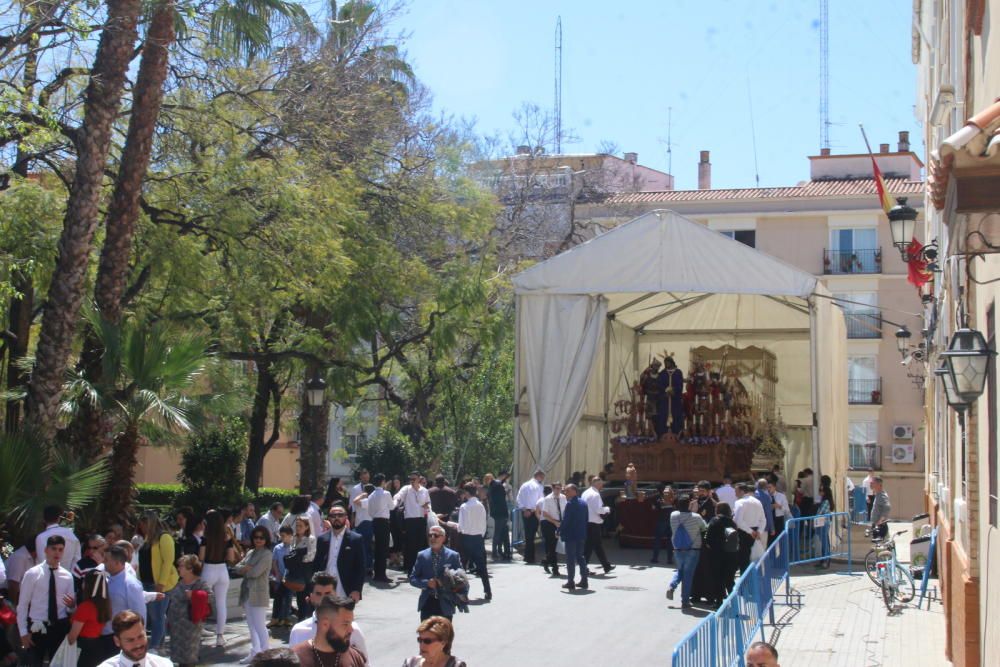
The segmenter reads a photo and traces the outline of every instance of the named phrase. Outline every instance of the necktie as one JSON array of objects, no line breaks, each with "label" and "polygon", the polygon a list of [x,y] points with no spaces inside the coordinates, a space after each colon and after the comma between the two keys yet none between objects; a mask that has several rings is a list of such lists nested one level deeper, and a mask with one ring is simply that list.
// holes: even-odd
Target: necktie
[{"label": "necktie", "polygon": [[48,620],[49,624],[56,624],[58,621],[58,614],[56,590],[56,568],[50,568],[50,575],[48,595]]},{"label": "necktie", "polygon": [[560,523],[561,523],[562,519],[561,504],[561,499],[558,497],[556,497],[555,500],[556,501],[557,511]]}]

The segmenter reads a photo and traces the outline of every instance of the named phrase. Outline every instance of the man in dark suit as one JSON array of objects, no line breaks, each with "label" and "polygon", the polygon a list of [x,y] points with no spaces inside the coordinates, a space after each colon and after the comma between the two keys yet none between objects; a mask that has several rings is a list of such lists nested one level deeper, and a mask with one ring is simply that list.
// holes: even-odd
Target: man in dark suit
[{"label": "man in dark suit", "polygon": [[328,515],[331,525],[331,530],[318,537],[314,566],[335,576],[337,580],[337,594],[344,597],[349,597],[356,601],[361,599],[366,573],[364,558],[363,539],[359,534],[347,529],[347,510],[342,504],[336,504],[331,507]]},{"label": "man in dark suit", "polygon": [[455,600],[452,594],[438,591],[445,568],[449,567],[453,570],[461,569],[461,561],[458,553],[444,546],[445,540],[445,530],[439,526],[432,526],[428,531],[427,537],[431,547],[418,552],[410,577],[410,584],[422,590],[418,602],[418,609],[421,615],[421,621],[436,615],[452,620],[455,610]]}]

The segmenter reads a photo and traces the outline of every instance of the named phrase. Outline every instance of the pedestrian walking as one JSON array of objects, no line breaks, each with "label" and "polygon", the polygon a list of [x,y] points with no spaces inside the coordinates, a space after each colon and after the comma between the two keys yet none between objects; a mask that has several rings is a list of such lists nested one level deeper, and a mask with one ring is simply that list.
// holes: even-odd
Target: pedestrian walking
[{"label": "pedestrian walking", "polygon": [[419,650],[419,654],[404,661],[402,667],[466,667],[466,663],[451,654],[455,634],[452,623],[446,618],[439,616],[433,616],[421,622],[417,629],[417,638]]},{"label": "pedestrian walking", "polygon": [[280,526],[279,531],[279,541],[272,551],[271,587],[273,595],[272,617],[267,627],[275,627],[283,625],[291,626],[292,602],[292,592],[284,583],[287,573],[287,567],[284,558],[291,553],[291,547],[293,536],[293,529],[289,526]]},{"label": "pedestrian walking", "polygon": [[[564,490],[567,500],[559,530],[559,535],[563,541],[566,553],[567,581],[561,587],[573,592],[578,586],[583,589],[588,589],[588,570],[584,552],[585,545],[588,533],[588,522],[589,510],[586,503],[579,497],[577,484],[570,483],[565,485]],[[578,565],[580,570],[580,581],[578,585],[575,581],[575,573]]]},{"label": "pedestrian walking", "polygon": [[307,641],[295,645],[290,648],[298,657],[302,667],[365,667],[365,656],[349,644],[354,616],[355,602],[349,598],[330,596],[325,596],[316,609],[315,635]]},{"label": "pedestrian walking", "polygon": [[412,472],[409,477],[410,485],[400,490],[395,502],[403,511],[405,540],[404,555],[404,570],[407,574],[411,572],[416,559],[417,553],[426,547],[427,515],[430,509],[430,496],[428,490],[421,485],[419,472]]},{"label": "pedestrian walking", "polygon": [[39,533],[35,539],[35,548],[39,558],[43,555],[49,536],[58,535],[64,539],[65,547],[60,563],[63,568],[72,573],[74,567],[81,556],[81,548],[79,540],[71,528],[60,524],[60,521],[67,517],[63,513],[63,507],[56,505],[51,505],[43,508],[43,518],[45,526],[43,531]]},{"label": "pedestrian walking", "polygon": [[[315,610],[326,596],[336,597],[337,579],[326,571],[318,571],[312,576],[309,597],[309,602]],[[290,632],[288,641],[290,647],[308,640],[315,635],[316,616],[313,612],[311,616],[294,625]],[[350,644],[365,656],[366,665],[369,661],[368,652],[363,631],[356,621],[353,621],[350,639]]]},{"label": "pedestrian walking", "polygon": [[479,500],[475,485],[470,483],[463,488],[468,497],[458,510],[458,523],[457,528],[464,551],[469,561],[482,581],[484,590],[484,596],[487,601],[492,600],[492,592],[486,563],[485,536],[487,525],[487,518],[486,509]]},{"label": "pedestrian walking", "polygon": [[674,512],[670,519],[673,536],[674,555],[677,567],[666,593],[666,598],[672,600],[677,587],[681,585],[682,608],[690,608],[693,579],[698,564],[702,542],[702,530],[706,528],[706,523],[698,513],[698,501],[687,494],[682,494],[677,499]]},{"label": "pedestrian walking", "polygon": [[168,594],[167,617],[170,635],[171,660],[182,667],[192,667],[199,663],[202,628],[209,609],[210,588],[200,577],[203,570],[203,565],[197,556],[188,554],[181,557],[177,564],[179,579],[178,583]]},{"label": "pedestrian walking", "polygon": [[172,661],[149,652],[145,625],[140,615],[134,611],[126,610],[113,617],[112,622],[115,644],[121,652],[101,663],[100,667],[172,667]]},{"label": "pedestrian walking", "polygon": [[17,622],[22,647],[26,652],[25,661],[30,665],[39,665],[50,660],[69,631],[69,609],[75,606],[74,588],[72,574],[59,564],[63,558],[66,541],[62,534],[54,533],[48,536],[43,549],[44,561],[28,570],[22,578],[19,602],[17,608]]},{"label": "pedestrian walking", "polygon": [[487,483],[485,475],[483,480],[486,485],[490,516],[494,522],[494,528],[492,538],[492,556],[494,560],[511,561],[511,550],[509,524],[510,514],[507,503],[507,494],[506,485],[509,473],[503,472],[497,480],[491,477]]},{"label": "pedestrian walking", "polygon": [[[175,566],[175,543],[173,538],[165,529],[157,513],[153,510],[147,510],[143,515],[139,525],[144,538],[143,546],[139,551],[139,578],[145,591],[166,594],[177,584],[178,576]],[[166,635],[166,601],[160,598],[147,603],[146,615],[150,631],[149,650],[154,651],[159,650]]]},{"label": "pedestrian walking", "polygon": [[672,487],[660,483],[657,495],[652,501],[652,508],[657,520],[654,529],[654,536],[652,557],[650,562],[654,564],[659,563],[659,553],[662,547],[666,552],[666,563],[672,566],[674,559],[672,540],[672,533],[669,520],[674,509],[675,497]]},{"label": "pedestrian walking", "polygon": [[213,591],[214,607],[216,611],[216,647],[224,646],[224,635],[227,618],[227,595],[230,582],[228,566],[236,561],[236,546],[233,539],[227,534],[224,517],[218,510],[210,510],[205,517],[206,524],[205,538],[200,549],[199,559],[203,562],[202,577],[206,585]]},{"label": "pedestrian walking", "polygon": [[372,520],[374,544],[373,571],[373,581],[383,583],[389,583],[386,571],[390,547],[391,523],[391,515],[393,507],[392,495],[385,488],[385,476],[378,472],[373,479],[374,489],[368,494],[366,499],[368,512]]},{"label": "pedestrian walking", "polygon": [[554,481],[551,486],[552,491],[543,499],[541,509],[541,530],[545,547],[545,557],[543,564],[545,571],[555,577],[560,577],[559,573],[557,548],[559,539],[558,535],[567,499],[562,493],[562,484]]},{"label": "pedestrian walking", "polygon": [[78,599],[78,605],[71,618],[71,625],[67,638],[68,644],[77,646],[80,651],[77,663],[77,667],[95,667],[115,653],[113,643],[102,640],[102,630],[112,617],[107,578],[102,570],[92,569],[83,578]]},{"label": "pedestrian walking", "polygon": [[608,560],[603,546],[602,535],[602,530],[604,522],[604,516],[610,512],[609,508],[605,506],[601,494],[604,483],[603,479],[596,475],[591,478],[590,487],[583,493],[581,497],[588,507],[588,526],[584,557],[589,565],[591,554],[596,554],[606,574],[616,567]]},{"label": "pedestrian walking", "polygon": [[456,608],[455,591],[446,591],[442,586],[445,569],[460,570],[461,566],[459,554],[455,551],[445,547],[445,529],[439,526],[433,526],[428,529],[427,536],[431,546],[419,552],[409,578],[411,585],[422,590],[418,602],[418,610],[423,621],[432,616],[442,616],[450,620],[453,616]]},{"label": "pedestrian walking", "polygon": [[244,609],[250,632],[251,645],[249,655],[241,660],[241,664],[249,664],[255,654],[269,648],[269,637],[266,625],[266,611],[270,604],[268,578],[273,558],[268,531],[263,527],[254,527],[250,534],[250,541],[253,546],[232,570],[242,576],[239,603]]},{"label": "pedestrian walking", "polygon": [[521,514],[524,531],[524,562],[532,565],[535,561],[535,541],[539,525],[539,520],[535,513],[535,509],[538,503],[544,496],[544,485],[545,473],[537,469],[532,478],[523,483],[518,491],[516,505]]}]

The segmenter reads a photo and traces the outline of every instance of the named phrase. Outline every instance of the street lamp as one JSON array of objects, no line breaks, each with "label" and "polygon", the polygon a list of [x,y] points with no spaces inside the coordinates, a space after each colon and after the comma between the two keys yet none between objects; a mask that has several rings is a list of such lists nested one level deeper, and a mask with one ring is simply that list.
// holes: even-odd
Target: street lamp
[{"label": "street lamp", "polygon": [[943,360],[947,372],[945,388],[950,377],[957,399],[963,403],[968,404],[975,402],[984,392],[989,362],[997,353],[989,348],[981,332],[964,327],[955,332],[946,351],[939,355]]},{"label": "street lamp", "polygon": [[898,329],[895,334],[896,339],[897,349],[904,359],[909,348],[909,341],[912,335],[907,327],[903,326]]},{"label": "street lamp", "polygon": [[324,401],[326,385],[325,380],[317,375],[308,381],[306,385],[307,400],[310,407],[321,407]]},{"label": "street lamp", "polygon": [[907,249],[915,235],[916,220],[918,213],[915,209],[906,204],[907,197],[898,197],[897,205],[888,211],[889,226],[893,245],[898,249],[904,262],[908,260]]},{"label": "street lamp", "polygon": [[935,375],[941,377],[943,385],[946,401],[950,407],[960,413],[964,413],[968,406],[958,397],[953,380],[947,368],[947,365],[942,361],[941,366],[934,370]]}]

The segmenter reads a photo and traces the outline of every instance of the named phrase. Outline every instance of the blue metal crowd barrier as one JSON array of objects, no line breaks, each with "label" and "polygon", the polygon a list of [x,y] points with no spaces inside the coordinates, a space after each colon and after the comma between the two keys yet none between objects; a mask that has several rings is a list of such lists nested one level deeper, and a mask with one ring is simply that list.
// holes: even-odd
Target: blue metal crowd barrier
[{"label": "blue metal crowd barrier", "polygon": [[751,564],[735,583],[733,591],[716,611],[706,617],[678,643],[673,652],[672,667],[735,667],[742,664],[744,654],[759,632],[761,641],[765,640],[764,627],[767,622],[774,626],[776,599],[783,589],[787,600],[790,593],[790,567],[796,565],[846,556],[850,573],[851,544],[849,512],[841,512],[787,520],[784,531],[776,538],[757,562]]}]

